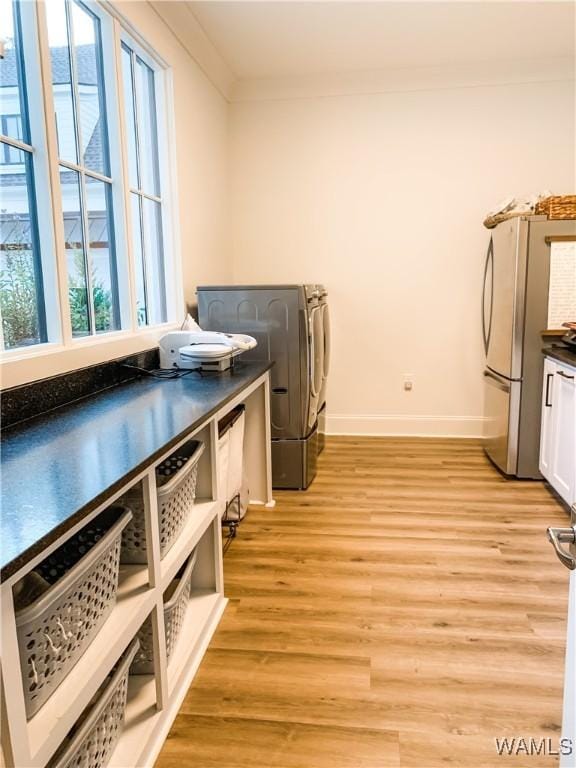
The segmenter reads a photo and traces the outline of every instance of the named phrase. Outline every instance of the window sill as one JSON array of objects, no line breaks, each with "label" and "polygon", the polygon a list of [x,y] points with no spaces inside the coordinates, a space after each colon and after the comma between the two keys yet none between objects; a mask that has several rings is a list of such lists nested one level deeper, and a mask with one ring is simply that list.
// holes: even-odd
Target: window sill
[{"label": "window sill", "polygon": [[13,350],[3,353],[0,360],[1,378],[0,389],[6,389],[44,379],[146,350],[157,345],[160,338],[169,331],[180,327],[179,323],[168,323],[160,326],[150,327],[135,333],[128,331],[115,332],[96,337],[87,337],[75,340],[68,346],[57,344],[45,344],[23,350]]}]

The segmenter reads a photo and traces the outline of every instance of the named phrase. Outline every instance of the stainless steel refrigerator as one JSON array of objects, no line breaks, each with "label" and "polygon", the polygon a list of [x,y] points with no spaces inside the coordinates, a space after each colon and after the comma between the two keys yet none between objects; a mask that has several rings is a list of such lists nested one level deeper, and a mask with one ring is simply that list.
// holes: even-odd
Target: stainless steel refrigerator
[{"label": "stainless steel refrigerator", "polygon": [[482,329],[486,359],[484,373],[484,449],[491,461],[505,474],[525,478],[541,478],[538,468],[543,370],[542,340],[541,332],[546,329],[548,314],[548,292],[550,272],[550,237],[576,234],[576,221],[551,221],[541,216],[516,217],[500,224],[492,230],[485,264],[482,303]]}]

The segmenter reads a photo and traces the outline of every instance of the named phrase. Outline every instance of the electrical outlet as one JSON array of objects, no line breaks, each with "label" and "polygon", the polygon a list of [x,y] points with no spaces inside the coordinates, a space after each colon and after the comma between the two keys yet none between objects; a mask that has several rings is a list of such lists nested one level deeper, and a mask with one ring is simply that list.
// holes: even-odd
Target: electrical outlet
[{"label": "electrical outlet", "polygon": [[412,391],[413,387],[413,375],[411,374],[405,374],[404,377],[404,390],[407,391]]}]

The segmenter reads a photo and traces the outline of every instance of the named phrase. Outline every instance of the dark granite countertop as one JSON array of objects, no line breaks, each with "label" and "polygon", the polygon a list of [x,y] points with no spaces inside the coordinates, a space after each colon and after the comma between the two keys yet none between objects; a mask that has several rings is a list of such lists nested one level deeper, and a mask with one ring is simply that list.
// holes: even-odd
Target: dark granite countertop
[{"label": "dark granite countertop", "polygon": [[548,346],[543,348],[543,353],[548,356],[572,366],[572,367],[576,367],[576,354],[566,347],[564,346]]},{"label": "dark granite countertop", "polygon": [[234,372],[200,378],[196,373],[177,379],[161,381],[147,377],[117,387],[35,418],[8,430],[3,434],[1,464],[2,474],[0,559],[1,577],[8,578],[33,557],[158,458],[173,445],[206,420],[271,367],[270,363],[237,363]]}]

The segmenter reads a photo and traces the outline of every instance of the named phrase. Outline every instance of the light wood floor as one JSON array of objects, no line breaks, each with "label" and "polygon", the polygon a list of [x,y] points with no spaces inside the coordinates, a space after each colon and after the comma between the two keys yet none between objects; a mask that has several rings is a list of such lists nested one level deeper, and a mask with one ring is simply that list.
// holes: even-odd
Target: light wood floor
[{"label": "light wood floor", "polygon": [[497,757],[494,737],[514,736],[559,738],[568,571],[559,564],[544,536],[547,525],[567,525],[568,516],[540,482],[507,482],[489,465],[476,441],[363,438],[332,438],[321,458],[318,476],[308,492],[276,492],[276,510],[252,509],[225,558],[226,590],[230,603],[157,763],[157,768],[182,766],[232,768],[377,768],[392,766],[529,766],[533,768],[558,764],[553,757]]}]

